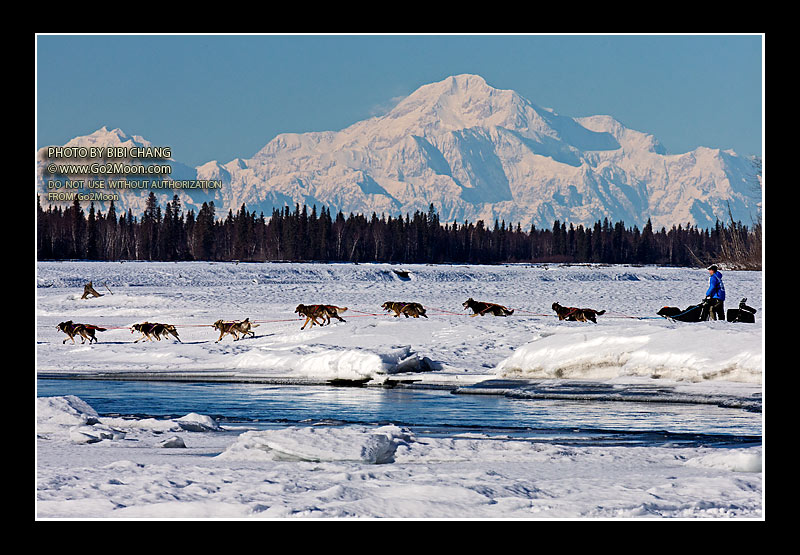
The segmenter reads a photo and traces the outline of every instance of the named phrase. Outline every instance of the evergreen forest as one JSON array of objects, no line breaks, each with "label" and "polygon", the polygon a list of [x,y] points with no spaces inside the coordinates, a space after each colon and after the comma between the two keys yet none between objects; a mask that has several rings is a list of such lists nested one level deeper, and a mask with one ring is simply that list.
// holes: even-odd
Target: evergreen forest
[{"label": "evergreen forest", "polygon": [[152,191],[143,214],[117,213],[112,202],[104,215],[92,204],[86,209],[76,199],[72,204],[43,207],[37,197],[37,260],[81,259],[111,261],[124,260],[171,261],[292,261],[497,264],[502,263],[610,263],[703,266],[713,263],[726,263],[732,268],[761,269],[762,235],[760,222],[748,228],[740,222],[718,222],[714,228],[702,229],[687,223],[655,230],[649,220],[641,229],[605,219],[586,227],[556,220],[551,227],[542,229],[503,222],[441,222],[432,204],[428,211],[396,216],[331,213],[329,209],[304,206],[276,208],[269,216],[248,211],[244,204],[237,212],[218,215],[213,202],[204,203],[198,212],[184,211],[177,195],[161,210]]}]

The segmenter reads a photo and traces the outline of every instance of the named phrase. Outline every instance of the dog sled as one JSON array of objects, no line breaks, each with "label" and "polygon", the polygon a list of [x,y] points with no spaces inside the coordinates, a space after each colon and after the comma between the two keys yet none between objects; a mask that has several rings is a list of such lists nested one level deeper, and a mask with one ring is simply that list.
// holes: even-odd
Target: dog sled
[{"label": "dog sled", "polygon": [[755,316],[756,310],[746,304],[747,298],[744,298],[740,301],[738,309],[727,309],[726,319],[728,322],[732,322],[755,323]]},{"label": "dog sled", "polygon": [[[674,307],[666,306],[660,309],[657,314],[667,319],[683,322],[699,322],[703,320],[703,310],[706,304],[705,300],[699,304],[690,306],[684,310]],[[744,298],[740,301],[738,309],[728,309],[726,316],[727,322],[735,322],[754,323],[755,319],[754,315],[757,310],[745,304],[748,299]]]}]

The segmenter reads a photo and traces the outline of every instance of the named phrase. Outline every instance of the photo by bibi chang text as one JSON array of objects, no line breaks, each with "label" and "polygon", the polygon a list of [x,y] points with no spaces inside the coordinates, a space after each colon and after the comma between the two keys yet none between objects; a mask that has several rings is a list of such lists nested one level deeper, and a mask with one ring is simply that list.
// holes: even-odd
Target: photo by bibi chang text
[{"label": "photo by bibi chang text", "polygon": [[[119,199],[118,191],[150,189],[162,190],[169,189],[222,189],[221,180],[205,180],[197,179],[179,180],[166,177],[172,173],[171,161],[172,147],[134,146],[67,146],[63,147],[49,147],[41,152],[47,157],[44,170],[53,177],[46,180],[47,195],[48,201],[106,201]],[[145,179],[152,175],[156,179]],[[160,161],[164,163],[150,163]]]},{"label": "photo by bibi chang text", "polygon": [[80,146],[74,147],[47,147],[46,152],[46,172],[52,175],[72,176],[76,175],[89,176],[112,175],[169,175],[173,172],[170,164],[172,151],[171,147]]},{"label": "photo by bibi chang text", "polygon": [[47,147],[47,158],[104,158],[109,159],[122,158],[170,159],[171,155],[171,147],[139,147],[109,146],[105,147],[99,146],[79,146],[75,147]]}]

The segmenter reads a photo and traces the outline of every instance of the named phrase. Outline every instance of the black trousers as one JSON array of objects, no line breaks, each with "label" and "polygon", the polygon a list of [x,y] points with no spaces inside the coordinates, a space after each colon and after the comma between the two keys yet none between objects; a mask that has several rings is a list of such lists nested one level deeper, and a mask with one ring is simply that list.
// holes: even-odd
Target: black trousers
[{"label": "black trousers", "polygon": [[725,320],[724,309],[724,300],[713,298],[705,302],[702,308],[700,320],[702,321],[711,320]]}]

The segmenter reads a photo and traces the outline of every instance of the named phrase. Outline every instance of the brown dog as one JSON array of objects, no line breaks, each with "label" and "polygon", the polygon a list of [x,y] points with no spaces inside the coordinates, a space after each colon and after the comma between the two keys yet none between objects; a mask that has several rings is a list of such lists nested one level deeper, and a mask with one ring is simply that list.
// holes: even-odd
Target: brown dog
[{"label": "brown dog", "polygon": [[[348,307],[340,307],[333,305],[307,305],[299,304],[294,312],[306,317],[306,321],[301,328],[301,330],[305,328],[308,323],[311,322],[311,327],[316,324],[321,326],[330,323],[331,316],[345,323],[345,320],[337,313],[346,311]],[[318,318],[324,322],[317,321]]]},{"label": "brown dog", "polygon": [[95,331],[106,331],[106,328],[101,328],[96,326],[77,323],[73,323],[72,321],[60,322],[55,328],[67,334],[68,338],[63,340],[62,344],[64,344],[67,339],[71,339],[73,343],[75,343],[74,338],[77,335],[82,338],[82,345],[88,339],[90,343],[98,341],[95,335]]},{"label": "brown dog", "polygon": [[242,337],[246,337],[248,334],[254,337],[255,335],[251,328],[258,327],[258,324],[254,324],[249,321],[249,317],[242,321],[225,321],[220,319],[213,324],[213,328],[220,331],[220,337],[216,342],[220,342],[227,333],[233,335],[235,341],[239,340],[239,334],[242,334]]},{"label": "brown dog", "polygon": [[514,310],[498,304],[478,301],[476,301],[470,298],[462,304],[463,306],[473,310],[471,317],[480,315],[481,316],[487,313],[496,316],[508,316],[513,314]]},{"label": "brown dog", "polygon": [[160,342],[162,336],[166,338],[168,334],[174,336],[180,343],[181,341],[174,325],[157,323],[143,322],[144,323],[131,325],[131,333],[138,332],[143,333],[143,336],[133,342],[135,343],[143,339],[151,341],[154,338]]},{"label": "brown dog", "polygon": [[394,317],[399,317],[402,313],[406,318],[410,317],[417,318],[421,316],[427,318],[426,311],[424,307],[419,303],[411,302],[409,303],[388,301],[382,304],[382,308],[387,311],[394,311]]},{"label": "brown dog", "polygon": [[554,302],[552,308],[558,316],[559,320],[575,321],[586,322],[590,321],[597,324],[596,316],[604,314],[605,310],[598,311],[593,309],[566,307],[561,306],[558,302]]}]

